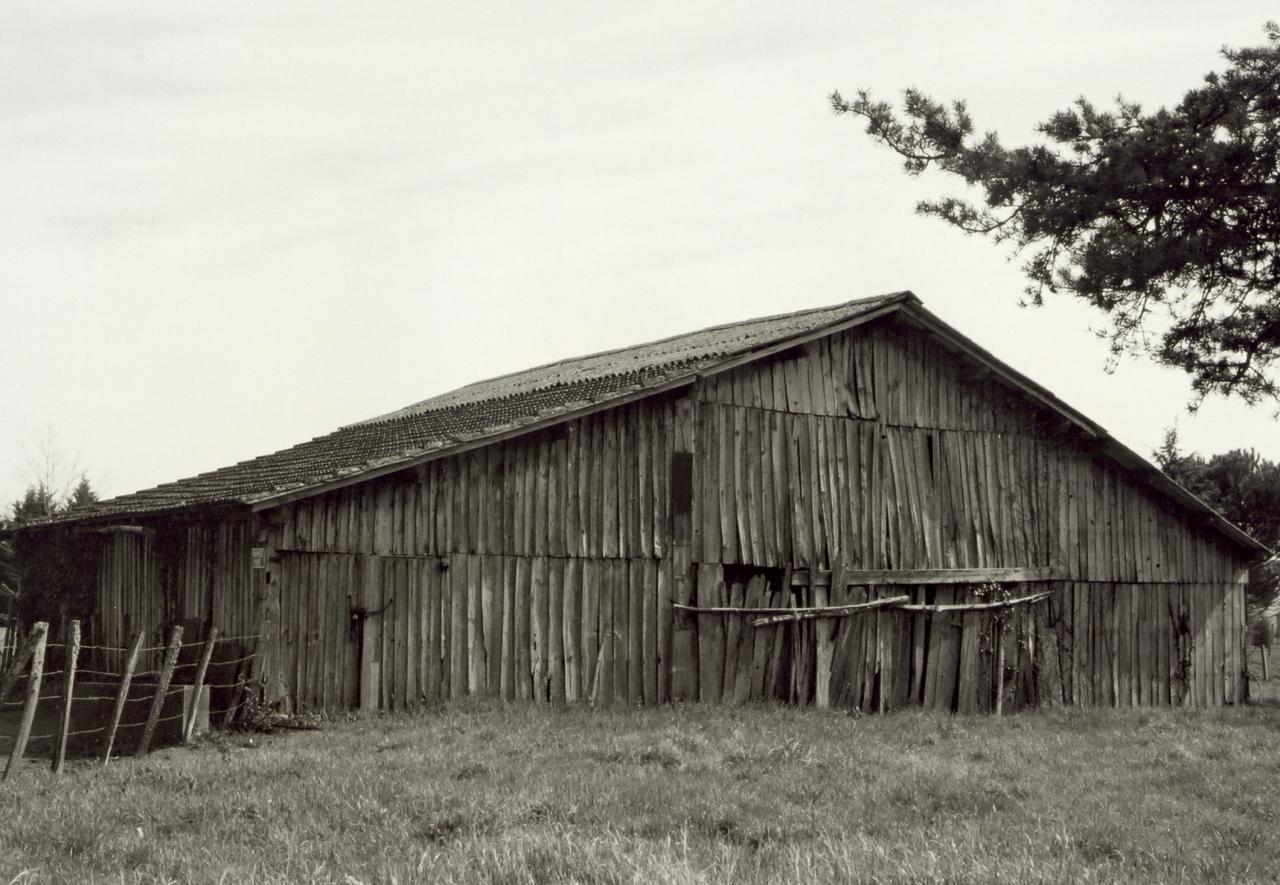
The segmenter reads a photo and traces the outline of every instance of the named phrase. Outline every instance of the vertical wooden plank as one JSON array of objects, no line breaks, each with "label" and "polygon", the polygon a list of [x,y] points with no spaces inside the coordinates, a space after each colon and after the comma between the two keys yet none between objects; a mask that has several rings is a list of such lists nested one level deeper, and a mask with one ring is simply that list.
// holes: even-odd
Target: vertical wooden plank
[{"label": "vertical wooden plank", "polygon": [[654,563],[657,570],[656,586],[657,692],[658,703],[666,703],[672,700],[672,642],[673,610],[671,605],[673,596],[672,561],[667,558]]},{"label": "vertical wooden plank", "polygon": [[449,603],[450,607],[447,631],[447,640],[449,651],[449,698],[454,701],[467,695],[467,674],[468,646],[467,621],[468,609],[467,562],[465,554],[451,554],[448,559]]},{"label": "vertical wooden plank", "polygon": [[654,534],[653,513],[654,509],[652,472],[654,468],[653,452],[655,440],[652,416],[648,407],[639,407],[634,411],[635,443],[633,451],[636,462],[637,487],[636,494],[636,512],[638,549],[633,555],[646,557],[653,556]]},{"label": "vertical wooden plank", "polygon": [[644,692],[646,661],[644,641],[645,633],[645,608],[644,561],[637,559],[627,561],[627,600],[628,606],[627,641],[628,678],[627,685],[627,702],[633,706],[644,703]]},{"label": "vertical wooden plank", "polygon": [[441,685],[442,661],[442,604],[444,595],[442,589],[442,573],[439,559],[433,557],[423,561],[421,567],[424,601],[424,627],[423,650],[425,658],[424,677],[426,698],[433,703],[442,699]]},{"label": "vertical wooden plank", "polygon": [[597,659],[592,701],[601,704],[613,704],[615,692],[615,669],[616,647],[614,628],[615,573],[611,561],[604,560],[597,563],[598,574],[597,639]]},{"label": "vertical wooden plank", "polygon": [[632,557],[635,547],[633,535],[634,523],[635,484],[634,425],[634,412],[631,408],[617,409],[618,417],[616,425],[618,480],[618,555],[623,558]]},{"label": "vertical wooden plank", "polygon": [[979,710],[979,661],[981,652],[980,641],[983,622],[988,621],[990,616],[980,612],[963,612],[960,618],[962,627],[960,640],[957,712],[964,714],[974,713]]},{"label": "vertical wooden plank", "polygon": [[[324,625],[325,634],[324,647],[324,705],[326,709],[337,707],[342,703],[342,660],[347,631],[347,616],[346,597],[342,591],[348,586],[343,580],[343,567],[349,557],[339,556],[325,556],[325,568],[328,578],[323,604],[325,608]],[[406,635],[417,635],[411,626],[406,630]]]},{"label": "vertical wooden plank", "polygon": [[[674,602],[686,605],[694,598],[693,554],[694,520],[700,516],[700,526],[710,526],[705,511],[710,498],[708,460],[695,444],[698,428],[705,430],[693,399],[685,395],[676,401],[672,422],[671,459],[665,470],[671,483],[670,505],[671,533],[670,559],[672,598]],[[670,632],[670,699],[679,703],[698,699],[698,660],[695,620],[686,612],[672,608]],[[695,513],[695,502],[703,502],[703,514]],[[703,537],[704,548],[711,546],[711,541]]]},{"label": "vertical wooden plank", "polygon": [[558,432],[547,442],[547,508],[545,518],[547,529],[547,546],[543,552],[557,556],[563,556],[565,552],[564,523],[564,470],[566,441],[562,432]]},{"label": "vertical wooden plank", "polygon": [[[790,678],[786,671],[784,660],[784,651],[788,634],[781,626],[767,628],[770,635],[766,639],[766,659],[762,699],[769,699],[783,696],[784,692],[783,682]],[[784,565],[782,577],[776,591],[774,605],[785,608],[791,597],[792,568],[788,565]]]},{"label": "vertical wooden plank", "polygon": [[[910,645],[910,679],[907,690],[907,704],[924,704],[925,672],[927,647],[928,616],[923,613],[912,613],[907,620],[905,627]],[[915,587],[906,590],[913,604],[924,604],[926,596],[925,588]]]},{"label": "vertical wooden plank", "polygon": [[772,460],[768,445],[768,413],[754,408],[748,412],[747,421],[748,437],[747,446],[752,468],[751,487],[752,497],[759,515],[762,563],[773,566],[779,565],[780,559],[776,518],[776,504],[773,493]]},{"label": "vertical wooden plank", "polygon": [[[821,709],[831,707],[831,683],[835,625],[830,618],[813,621],[813,627],[815,634],[815,683],[814,706]],[[830,605],[830,588],[822,586],[813,586],[813,604],[818,607]],[[843,569],[837,565],[833,575],[833,584],[843,587],[843,581],[839,579],[843,574]]]},{"label": "vertical wooden plank", "polygon": [[509,632],[504,630],[504,612],[505,598],[503,576],[503,557],[496,555],[484,557],[482,593],[485,604],[483,608],[483,632],[486,658],[488,666],[487,681],[487,695],[503,699],[502,677],[505,658],[504,642],[509,640]]},{"label": "vertical wooden plank", "polygon": [[[933,615],[934,627],[939,630],[938,659],[935,664],[938,668],[938,673],[934,703],[936,709],[953,710],[958,684],[959,658],[960,643],[954,615],[943,613]],[[961,593],[951,588],[938,588],[936,600],[940,604],[948,604],[960,597]]]},{"label": "vertical wooden plank", "polygon": [[1244,678],[1243,671],[1247,669],[1245,657],[1245,625],[1246,613],[1245,584],[1236,582],[1233,586],[1234,633],[1235,665],[1232,675],[1232,695],[1234,703],[1239,704],[1244,700],[1243,683]]},{"label": "vertical wooden plank", "polygon": [[619,557],[619,467],[618,422],[616,411],[607,411],[601,416],[604,448],[601,465],[603,482],[602,491],[603,497],[602,552],[605,557]]},{"label": "vertical wooden plank", "polygon": [[530,656],[531,696],[535,701],[544,702],[548,699],[547,665],[548,597],[549,564],[546,557],[538,556],[533,559],[531,585],[532,594],[529,623],[530,627]]},{"label": "vertical wooden plank", "polygon": [[564,669],[564,700],[575,703],[582,695],[581,684],[582,670],[581,666],[582,630],[582,559],[570,558],[565,562],[561,620]]},{"label": "vertical wooden plank", "polygon": [[582,598],[581,617],[582,621],[581,682],[582,696],[584,700],[595,701],[599,700],[597,665],[600,648],[600,591],[602,562],[598,559],[587,559],[582,562]]},{"label": "vertical wooden plank", "polygon": [[1170,705],[1172,696],[1170,683],[1172,639],[1170,617],[1170,594],[1167,584],[1152,588],[1152,603],[1149,628],[1153,632],[1157,650],[1153,670],[1155,685],[1152,701],[1153,705]]},{"label": "vertical wooden plank", "polygon": [[[359,687],[359,705],[362,710],[369,711],[379,709],[381,694],[381,617],[378,613],[383,608],[383,557],[371,554],[362,557],[363,577],[360,596],[357,600],[358,607],[363,610],[360,641],[361,657],[357,663]],[[291,585],[296,588],[300,583],[299,569],[295,568]]]},{"label": "vertical wooden plank", "polygon": [[[706,703],[716,703],[720,701],[723,684],[724,655],[724,629],[723,616],[715,614],[698,614],[697,619],[698,669],[699,701]],[[697,606],[702,607],[723,606],[724,587],[723,568],[720,563],[705,562],[699,565],[697,577]]]},{"label": "vertical wooden plank", "polygon": [[615,703],[624,704],[629,701],[628,694],[630,676],[629,643],[630,611],[627,564],[622,560],[613,560],[608,563],[613,600],[612,613],[611,648],[613,655],[613,698]]},{"label": "vertical wooden plank", "polygon": [[766,415],[767,424],[766,428],[768,455],[771,461],[770,468],[773,490],[775,528],[778,562],[784,565],[792,561],[792,532],[788,454],[789,450],[788,439],[783,415],[778,412]]},{"label": "vertical wooden plank", "polygon": [[517,562],[520,557],[504,556],[502,560],[502,583],[503,601],[501,655],[500,695],[504,700],[513,701],[518,697],[517,686],[518,677],[517,662],[519,643],[518,620],[517,610],[521,608],[518,594],[517,571]]},{"label": "vertical wooden plank", "polygon": [[670,486],[670,469],[673,440],[672,407],[669,402],[662,404],[655,417],[655,423],[652,429],[653,448],[651,470],[651,480],[653,487],[653,546],[649,555],[659,559],[668,557],[671,539]]},{"label": "vertical wooden plank", "polygon": [[1209,658],[1210,676],[1207,695],[1209,704],[1216,707],[1222,705],[1225,668],[1224,661],[1222,635],[1222,607],[1223,595],[1219,586],[1215,584],[1205,585],[1204,591],[1207,604],[1207,631],[1209,638]]},{"label": "vertical wooden plank", "polygon": [[715,418],[716,440],[718,444],[718,458],[719,480],[717,486],[721,527],[721,549],[717,554],[721,562],[732,563],[741,562],[740,545],[741,538],[738,527],[738,514],[732,418],[733,409],[723,406],[716,406],[711,408]]},{"label": "vertical wooden plank", "polygon": [[633,590],[641,595],[641,609],[642,627],[640,631],[641,636],[643,669],[643,703],[647,705],[659,704],[659,690],[658,686],[660,653],[657,631],[657,621],[658,563],[654,560],[647,558],[638,562],[641,578]]},{"label": "vertical wooden plank", "polygon": [[[423,560],[415,558],[405,561],[406,587],[405,591],[406,609],[400,614],[406,625],[406,704],[415,708],[420,706],[426,693],[426,653],[425,604],[424,600],[425,590],[422,579]],[[336,637],[340,643],[342,638],[340,632]],[[336,691],[342,690],[337,686]]]},{"label": "vertical wooden plank", "polygon": [[[753,616],[738,616],[740,623],[740,633],[736,651],[735,682],[727,691],[726,696],[731,703],[739,705],[746,703],[750,698],[753,679],[756,628],[752,624]],[[751,608],[760,608],[765,602],[765,582],[763,577],[757,574],[751,577],[746,586],[744,596],[744,606]]]},{"label": "vertical wooden plank", "polygon": [[[373,618],[378,629],[379,645],[378,670],[380,691],[379,704],[381,709],[392,711],[396,709],[395,631],[394,608],[397,592],[395,571],[396,559],[386,557],[381,560],[382,601]],[[318,561],[313,560],[309,563],[310,581],[306,601],[301,606],[305,613],[304,631],[306,635],[304,656],[306,664],[303,668],[299,693],[302,703],[309,704],[313,675],[312,663],[315,657],[312,653],[314,622],[313,616],[314,605],[309,602],[317,594],[321,572]]]},{"label": "vertical wooden plank", "polygon": [[583,469],[580,457],[582,421],[572,421],[564,425],[565,441],[564,503],[565,537],[564,541],[567,554],[574,556],[586,555],[583,548],[584,524],[582,519],[585,496],[589,493],[583,481]]},{"label": "vertical wooden plank", "polygon": [[533,557],[519,556],[516,560],[514,597],[514,654],[515,666],[514,677],[515,697],[520,700],[533,699],[532,639],[531,626]]},{"label": "vertical wooden plank", "polygon": [[[329,573],[328,592],[325,597],[326,613],[325,621],[326,637],[326,675],[325,706],[330,709],[345,706],[344,697],[347,659],[350,631],[350,606],[348,594],[351,588],[350,573],[352,564],[352,556],[326,556],[326,565]],[[410,628],[408,632],[417,635],[417,631]]]},{"label": "vertical wooden plank", "polygon": [[[728,614],[721,617],[724,626],[725,640],[724,663],[722,675],[721,697],[724,702],[732,703],[737,679],[738,651],[742,629],[742,615]],[[727,588],[727,599],[725,603],[729,608],[740,609],[744,606],[745,584],[739,580],[733,580]]]},{"label": "vertical wooden plank", "polygon": [[551,557],[548,566],[547,657],[549,697],[552,702],[562,703],[566,700],[565,682],[564,607],[565,585],[565,560],[560,557]]}]

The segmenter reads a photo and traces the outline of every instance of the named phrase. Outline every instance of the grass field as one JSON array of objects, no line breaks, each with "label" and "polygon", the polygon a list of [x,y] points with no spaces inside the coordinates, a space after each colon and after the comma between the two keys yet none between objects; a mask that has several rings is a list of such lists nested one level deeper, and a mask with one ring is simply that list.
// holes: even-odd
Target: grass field
[{"label": "grass field", "polygon": [[77,763],[55,781],[41,759],[0,787],[0,882],[717,882],[1232,882],[1280,880],[1280,704],[1266,699],[1261,705],[1212,711],[1047,711],[995,719],[909,713],[872,717],[774,707],[613,710],[465,704],[414,714],[327,722],[323,731],[229,736],[99,768]]}]

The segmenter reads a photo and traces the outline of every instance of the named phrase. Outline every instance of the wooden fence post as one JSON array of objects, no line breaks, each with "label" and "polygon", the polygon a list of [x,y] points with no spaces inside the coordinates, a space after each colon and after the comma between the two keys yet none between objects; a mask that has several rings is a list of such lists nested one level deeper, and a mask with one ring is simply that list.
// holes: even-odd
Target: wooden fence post
[{"label": "wooden fence post", "polygon": [[212,627],[205,644],[197,669],[193,685],[192,705],[183,732],[183,743],[189,743],[193,735],[200,696],[219,632],[218,627]]},{"label": "wooden fence post", "polygon": [[140,630],[132,641],[128,652],[121,684],[117,694],[112,719],[106,735],[102,758],[104,767],[109,761],[112,749],[119,724],[128,695],[144,637]]},{"label": "wooden fence post", "polygon": [[2,779],[7,780],[15,766],[24,756],[38,702],[43,671],[48,629],[48,622],[42,621],[35,624],[31,634],[34,638],[35,644],[32,654],[25,701],[18,733],[15,737],[12,751]]},{"label": "wooden fence post", "polygon": [[34,652],[38,639],[37,630],[34,626],[32,631],[27,635],[21,647],[14,656],[0,678],[0,703],[3,703],[19,679],[23,668]]},{"label": "wooden fence post", "polygon": [[163,662],[159,680],[141,740],[134,755],[143,756],[148,752],[179,655],[183,630],[182,625],[177,625],[173,629]]},{"label": "wooden fence post", "polygon": [[53,774],[60,774],[65,761],[71,718],[72,704],[74,697],[76,669],[81,643],[81,625],[79,619],[73,619],[70,623],[70,636],[67,644],[64,668],[62,717],[52,764]]}]

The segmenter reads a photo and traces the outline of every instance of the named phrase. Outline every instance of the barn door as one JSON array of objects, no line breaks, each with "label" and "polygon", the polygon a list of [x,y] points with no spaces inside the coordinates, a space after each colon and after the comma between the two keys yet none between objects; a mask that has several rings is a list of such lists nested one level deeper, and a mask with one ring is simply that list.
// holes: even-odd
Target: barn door
[{"label": "barn door", "polygon": [[345,554],[282,551],[279,555],[281,565],[279,633],[279,657],[282,682],[294,708],[305,710],[351,708],[357,699],[357,639],[352,630],[352,601],[359,599],[361,577],[357,557]]},{"label": "barn door", "polygon": [[361,556],[365,577],[359,604],[352,611],[359,626],[359,707],[368,710],[400,710],[415,706],[428,694],[432,648],[429,638],[438,619],[428,609],[429,601],[439,596],[431,591],[440,584],[441,565],[438,557],[397,555],[393,556]]}]

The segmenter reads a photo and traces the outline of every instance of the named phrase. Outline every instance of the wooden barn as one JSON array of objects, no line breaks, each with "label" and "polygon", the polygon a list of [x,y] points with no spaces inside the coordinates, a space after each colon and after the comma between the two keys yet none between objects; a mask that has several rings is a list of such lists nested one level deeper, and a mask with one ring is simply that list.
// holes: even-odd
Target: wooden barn
[{"label": "wooden barn", "polygon": [[1043,704],[1212,706],[1239,701],[1246,690],[1243,581],[1265,549],[1075,410],[950,328],[906,292],[727,325],[548,365],[470,385],[270,455],[112,500],[16,532],[20,559],[55,574],[32,604],[47,616],[82,618],[88,643],[124,647],[139,630],[152,637],[174,622],[257,639],[256,680],[268,701],[290,708],[401,708],[467,696],[606,704],[777,701],[882,711],[914,705],[968,712]]}]

